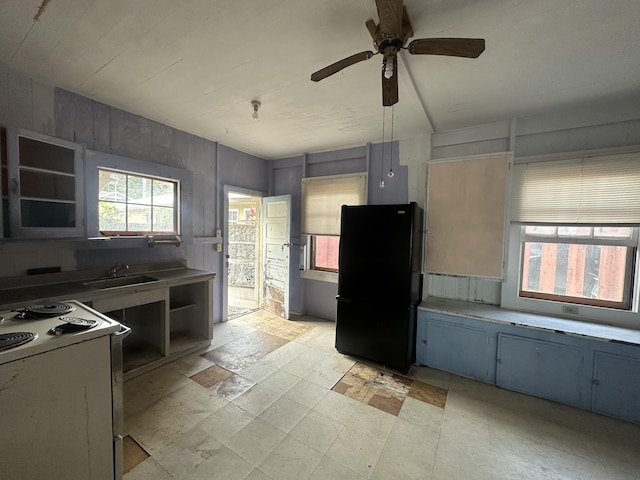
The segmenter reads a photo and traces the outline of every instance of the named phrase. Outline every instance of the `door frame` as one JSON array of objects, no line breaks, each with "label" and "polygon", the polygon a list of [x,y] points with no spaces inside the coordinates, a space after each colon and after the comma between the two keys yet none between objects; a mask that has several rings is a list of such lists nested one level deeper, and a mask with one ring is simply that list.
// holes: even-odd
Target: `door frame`
[{"label": "door frame", "polygon": [[[223,247],[222,254],[222,268],[223,272],[222,277],[223,282],[222,289],[222,322],[228,321],[228,287],[229,283],[228,274],[227,258],[228,254],[228,248],[229,196],[230,192],[263,198],[269,195],[265,192],[232,185],[225,184],[223,187],[223,223],[224,228],[222,234],[222,243]],[[260,224],[260,230],[259,235],[262,235]],[[260,278],[260,289],[262,287]]]}]

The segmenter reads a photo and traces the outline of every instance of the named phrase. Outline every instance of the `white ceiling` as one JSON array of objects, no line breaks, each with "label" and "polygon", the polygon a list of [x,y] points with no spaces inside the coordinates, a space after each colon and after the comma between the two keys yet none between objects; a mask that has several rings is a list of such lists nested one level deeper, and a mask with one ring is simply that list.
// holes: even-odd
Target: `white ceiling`
[{"label": "white ceiling", "polygon": [[[277,158],[382,141],[382,115],[379,55],[315,84],[309,74],[346,56],[374,48],[363,22],[372,17],[377,20],[374,0],[50,0],[37,23],[32,20],[43,0],[0,0],[0,62],[23,74],[264,158]],[[385,138],[389,140],[393,117],[393,139],[414,137],[435,130],[452,129],[520,116],[640,96],[640,1],[631,0],[405,0],[416,38],[444,36],[486,38],[486,51],[477,59],[402,54],[398,105],[386,112]],[[252,120],[251,99],[262,102],[259,121]]]}]

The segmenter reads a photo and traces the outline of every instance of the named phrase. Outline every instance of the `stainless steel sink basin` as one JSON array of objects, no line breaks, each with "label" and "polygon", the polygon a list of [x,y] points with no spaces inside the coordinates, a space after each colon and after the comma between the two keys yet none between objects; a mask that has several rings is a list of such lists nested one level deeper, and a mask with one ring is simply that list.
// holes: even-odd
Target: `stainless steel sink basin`
[{"label": "stainless steel sink basin", "polygon": [[100,279],[84,282],[83,285],[98,289],[103,289],[140,284],[157,281],[158,279],[144,275],[134,275],[132,276],[126,276],[120,277]]}]

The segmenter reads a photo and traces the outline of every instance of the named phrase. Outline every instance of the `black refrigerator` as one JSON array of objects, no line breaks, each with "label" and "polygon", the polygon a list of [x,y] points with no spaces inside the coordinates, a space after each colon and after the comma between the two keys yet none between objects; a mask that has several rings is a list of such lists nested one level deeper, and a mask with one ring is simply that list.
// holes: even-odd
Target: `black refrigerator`
[{"label": "black refrigerator", "polygon": [[422,236],[422,210],[414,203],[395,205],[342,206],[339,254],[339,274],[337,303],[336,348],[339,352],[367,359],[406,373],[415,360],[415,340],[417,308],[421,300],[422,284],[421,266]]}]

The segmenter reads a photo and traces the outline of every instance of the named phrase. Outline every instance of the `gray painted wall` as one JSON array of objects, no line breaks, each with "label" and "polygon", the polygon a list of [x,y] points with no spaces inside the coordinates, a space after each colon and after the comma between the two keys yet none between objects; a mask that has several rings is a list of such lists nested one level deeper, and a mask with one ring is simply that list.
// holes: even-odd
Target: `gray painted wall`
[{"label": "gray painted wall", "polygon": [[[292,242],[300,244],[300,203],[302,177],[359,172],[369,172],[369,204],[404,203],[410,200],[421,200],[425,192],[425,179],[409,179],[409,167],[398,165],[398,143],[394,141],[392,150],[386,143],[383,160],[381,143],[337,151],[303,155],[269,162],[213,142],[54,87],[39,83],[0,66],[0,123],[80,142],[95,150],[185,169],[194,173],[192,216],[194,241],[177,249],[105,248],[83,241],[62,241],[0,242],[0,277],[22,275],[30,268],[59,265],[65,270],[113,264],[116,260],[133,263],[185,259],[190,267],[223,273],[223,258],[212,246],[198,243],[197,238],[213,236],[216,228],[223,228],[223,185],[227,184],[276,195],[292,194]],[[439,159],[508,151],[515,151],[516,161],[533,161],[607,149],[640,150],[640,98],[629,101],[590,106],[579,109],[513,119],[459,130],[435,133],[425,142],[426,148],[413,153],[419,163],[430,158]],[[299,249],[293,248],[291,258],[290,292],[291,311],[310,314],[334,320],[337,284],[300,278],[299,269]],[[472,278],[429,275],[425,287],[429,294],[498,304],[500,300],[500,282]],[[221,280],[221,276],[215,283],[215,321],[222,319]],[[407,185],[418,183],[418,190],[410,199]],[[396,176],[392,179],[385,177],[390,165]],[[381,190],[378,185],[382,175],[387,186]]]},{"label": "gray painted wall", "polygon": [[[16,241],[0,242],[0,277],[25,275],[28,268],[60,265],[64,271],[88,268],[105,268],[116,262],[134,264],[181,260],[187,260],[188,267],[221,273],[223,265],[222,254],[215,251],[214,246],[197,241],[199,237],[214,237],[216,227],[224,230],[222,223],[223,184],[229,183],[237,186],[268,192],[270,182],[270,165],[265,160],[237,151],[225,146],[52,86],[42,84],[0,67],[0,124],[24,128],[80,143],[88,149],[183,169],[193,173],[192,212],[188,217],[193,224],[193,239],[189,239],[181,247],[145,248],[133,248],[130,243],[123,242],[123,248],[114,247],[112,242],[70,241],[55,241],[51,240],[20,242]],[[220,276],[214,283],[214,321],[222,319],[222,282]]]},{"label": "gray painted wall", "polygon": [[[202,244],[199,238],[213,236],[218,227],[225,233],[223,205],[224,185],[231,185],[274,195],[292,194],[292,242],[299,245],[301,241],[301,179],[305,176],[320,176],[369,171],[369,203],[407,203],[408,167],[398,165],[398,143],[384,145],[384,152],[380,144],[306,155],[270,162],[90,99],[59,88],[39,83],[0,67],[0,124],[24,128],[80,143],[91,150],[182,169],[193,173],[193,190],[191,220],[194,238],[180,247],[142,248],[123,242],[121,247],[113,243],[82,241],[14,241],[0,242],[0,277],[25,275],[26,269],[60,265],[64,271],[88,268],[106,268],[116,262],[134,264],[179,260],[186,260],[189,267],[216,272],[220,276],[214,283],[214,321],[222,318],[222,279],[224,260],[211,244]],[[299,248],[292,248],[291,253],[290,297],[292,312],[304,313],[335,320],[335,298],[338,284],[301,279],[299,269]],[[387,187],[379,189],[379,181],[382,174]],[[386,175],[390,167],[396,175],[390,179]]]},{"label": "gray painted wall", "polygon": [[[291,236],[295,244],[301,243],[301,184],[302,178],[363,172],[368,172],[368,204],[377,204],[408,203],[408,167],[399,165],[398,156],[398,142],[384,144],[384,159],[382,158],[383,150],[382,144],[371,145],[335,151],[310,154],[273,161],[274,195],[292,194],[292,215]],[[337,284],[329,282],[301,278],[299,268],[299,249],[292,249],[291,254],[290,290],[291,310],[327,319],[336,320],[336,306]],[[379,188],[381,174],[385,181],[385,188]],[[393,179],[387,176],[390,166],[394,173]]]}]

